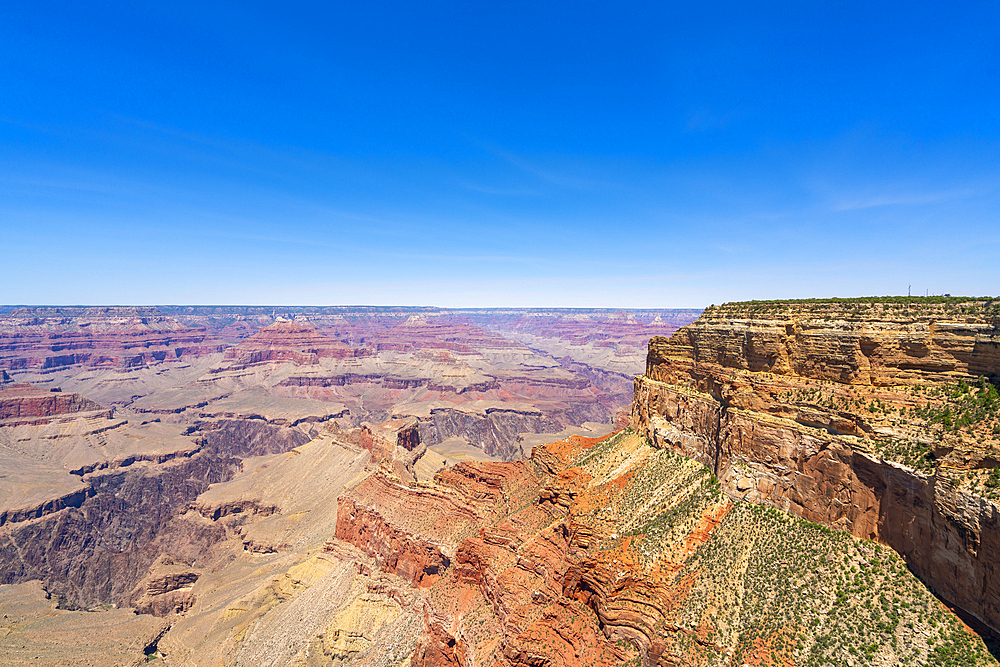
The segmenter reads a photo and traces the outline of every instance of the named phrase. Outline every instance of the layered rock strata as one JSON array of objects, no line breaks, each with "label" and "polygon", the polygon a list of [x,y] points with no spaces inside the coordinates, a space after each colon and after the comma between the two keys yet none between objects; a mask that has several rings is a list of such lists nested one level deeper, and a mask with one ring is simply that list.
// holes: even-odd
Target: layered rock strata
[{"label": "layered rock strata", "polygon": [[38,388],[26,383],[20,383],[6,386],[0,390],[0,427],[7,427],[42,424],[63,416],[110,417],[112,411],[75,393],[64,393],[56,389],[47,390]]},{"label": "layered rock strata", "polygon": [[[104,308],[0,308],[0,366],[5,376],[47,387],[60,386],[111,407],[184,422],[208,418],[262,418],[275,423],[334,420],[345,428],[410,416],[420,419],[422,440],[432,447],[457,437],[495,458],[516,459],[527,453],[523,437],[540,432],[556,433],[587,422],[606,423],[631,400],[631,377],[643,368],[639,352],[650,332],[667,333],[695,312],[582,310],[574,311],[401,309],[385,308],[120,307]],[[531,336],[526,344],[510,337]]]},{"label": "layered rock strata", "polygon": [[108,368],[127,369],[221,351],[224,346],[210,337],[205,328],[189,327],[153,308],[117,307],[97,308],[21,308],[0,316],[0,368],[16,371],[49,371],[77,365]]},{"label": "layered rock strata", "polygon": [[299,365],[317,364],[322,359],[346,359],[373,355],[373,351],[363,347],[352,347],[336,339],[320,334],[312,327],[303,325],[289,320],[279,319],[225,352],[225,358],[243,366],[267,362],[278,362],[287,361]]},{"label": "layered rock strata", "polygon": [[[894,552],[749,503],[732,503],[703,465],[650,446],[634,433],[598,439],[574,437],[534,449],[529,462],[465,464],[439,472],[431,485],[408,483],[382,471],[342,496],[338,502],[337,539],[358,547],[384,572],[403,577],[423,599],[423,624],[410,664],[419,667],[490,665],[521,667],[544,665],[713,665],[838,663],[862,644],[873,665],[933,662],[933,645],[969,664],[994,664],[984,647],[903,568]],[[851,603],[840,589],[842,572],[863,562],[865,583],[850,588]],[[927,613],[935,619],[930,642],[923,635]],[[358,655],[359,664],[376,664],[369,655]],[[876,635],[880,646],[867,652]],[[880,621],[884,612],[896,621]]]},{"label": "layered rock strata", "polygon": [[[731,497],[772,505],[797,515],[893,547],[942,598],[994,630],[1000,629],[1000,578],[995,573],[1000,545],[1000,507],[982,496],[986,473],[1000,462],[996,430],[989,417],[960,429],[945,427],[926,417],[948,406],[958,381],[974,384],[978,377],[995,378],[1000,374],[1000,321],[991,302],[974,301],[966,303],[805,303],[733,304],[708,309],[699,320],[670,337],[650,339],[646,374],[636,378],[631,425],[654,445],[694,458],[711,468]],[[968,394],[988,398],[989,384],[981,384]],[[899,455],[914,448],[922,454],[914,459]]]}]

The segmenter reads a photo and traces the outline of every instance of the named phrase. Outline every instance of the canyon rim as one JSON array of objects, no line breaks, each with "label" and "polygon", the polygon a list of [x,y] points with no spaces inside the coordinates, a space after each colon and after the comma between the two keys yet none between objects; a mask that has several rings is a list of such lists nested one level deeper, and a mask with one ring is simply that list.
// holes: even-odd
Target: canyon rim
[{"label": "canyon rim", "polygon": [[4,448],[0,517],[0,662],[10,664],[454,665],[728,665],[996,664],[990,652],[1000,620],[995,577],[1000,465],[1000,300],[952,298],[736,302],[699,311],[355,309],[151,308],[8,309],[1,317],[0,445]]}]

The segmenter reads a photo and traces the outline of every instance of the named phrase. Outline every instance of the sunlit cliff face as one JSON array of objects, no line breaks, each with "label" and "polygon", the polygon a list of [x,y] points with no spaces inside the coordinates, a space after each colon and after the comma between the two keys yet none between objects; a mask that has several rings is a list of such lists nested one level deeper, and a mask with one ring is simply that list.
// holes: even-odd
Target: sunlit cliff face
[{"label": "sunlit cliff face", "polygon": [[712,468],[729,494],[752,501],[770,504],[795,514],[893,547],[941,596],[991,627],[1000,626],[1000,610],[993,601],[992,546],[998,540],[994,506],[984,498],[994,497],[1000,438],[996,389],[989,379],[1000,373],[1000,328],[991,302],[948,303],[812,303],[732,304],[707,311],[700,320],[668,339],[651,339],[646,376],[637,379],[632,425],[655,444],[693,457]]}]

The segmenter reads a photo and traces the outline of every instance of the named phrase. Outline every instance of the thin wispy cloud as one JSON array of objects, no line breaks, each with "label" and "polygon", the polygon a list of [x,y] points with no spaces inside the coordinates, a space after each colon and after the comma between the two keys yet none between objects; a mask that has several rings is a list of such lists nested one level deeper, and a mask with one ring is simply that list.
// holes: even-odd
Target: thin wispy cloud
[{"label": "thin wispy cloud", "polygon": [[621,189],[623,184],[613,181],[594,178],[538,166],[530,161],[505,151],[496,150],[495,153],[507,162],[527,174],[547,183],[563,188],[578,190],[611,189]]},{"label": "thin wispy cloud", "polygon": [[943,203],[987,194],[988,190],[965,187],[936,192],[920,192],[916,191],[878,194],[865,196],[861,195],[854,197],[848,196],[832,205],[832,211],[846,211],[893,206],[917,206]]},{"label": "thin wispy cloud", "polygon": [[[612,180],[587,176],[538,164],[532,160],[500,147],[494,142],[472,137],[465,135],[464,139],[481,150],[501,159],[505,163],[514,167],[522,173],[544,183],[562,188],[574,190],[617,189],[624,187],[622,183]],[[590,161],[577,158],[575,162],[580,165]]]},{"label": "thin wispy cloud", "polygon": [[456,185],[465,190],[482,194],[493,195],[504,197],[539,197],[541,193],[537,190],[525,188],[507,188],[491,186],[485,186],[469,182],[457,182]]}]

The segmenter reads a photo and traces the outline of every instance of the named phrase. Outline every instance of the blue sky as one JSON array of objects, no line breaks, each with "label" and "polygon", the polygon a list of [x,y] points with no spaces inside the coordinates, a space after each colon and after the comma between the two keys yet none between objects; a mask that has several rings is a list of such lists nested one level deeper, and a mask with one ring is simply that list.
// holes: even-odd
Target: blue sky
[{"label": "blue sky", "polygon": [[957,4],[812,2],[791,4],[623,3],[225,3],[36,3],[4,6],[0,23],[0,303],[398,304],[454,306],[688,307],[745,299],[917,293],[1000,294],[1000,3]]}]

